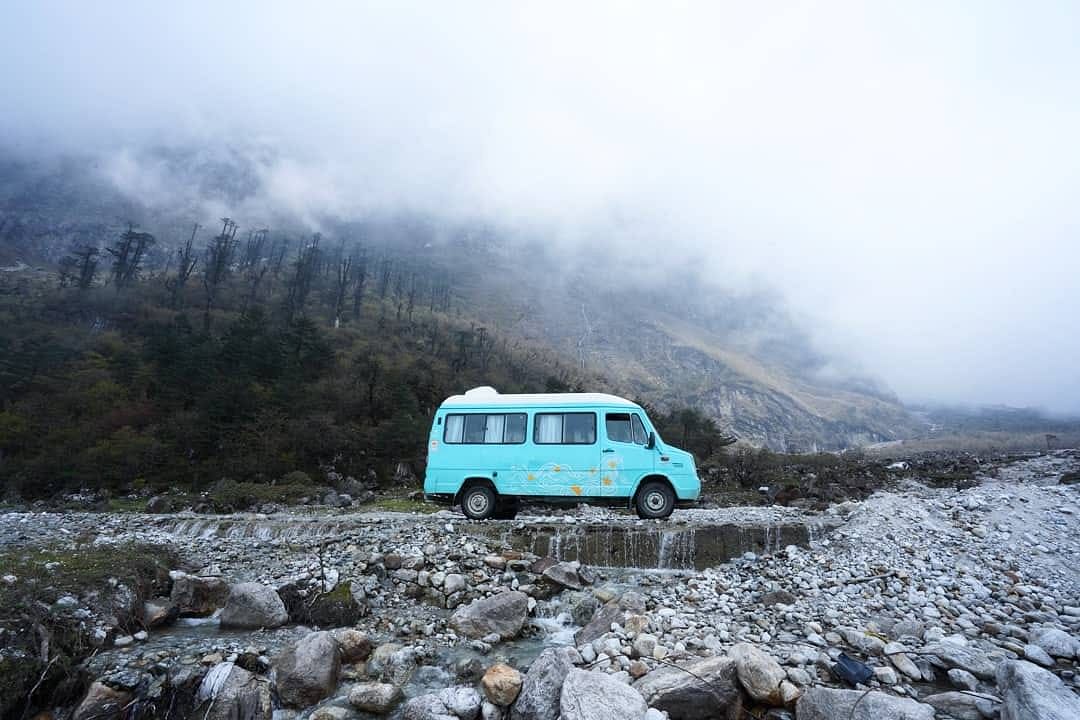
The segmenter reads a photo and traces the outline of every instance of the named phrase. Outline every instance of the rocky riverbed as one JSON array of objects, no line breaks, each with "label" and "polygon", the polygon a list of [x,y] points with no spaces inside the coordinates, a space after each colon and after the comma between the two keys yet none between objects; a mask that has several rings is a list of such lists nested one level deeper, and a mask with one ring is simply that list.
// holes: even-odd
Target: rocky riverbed
[{"label": "rocky riverbed", "polygon": [[[418,719],[737,718],[1005,718],[1080,718],[1080,487],[1059,482],[1080,467],[1077,453],[1061,452],[989,467],[970,488],[934,488],[912,479],[860,502],[844,502],[819,513],[780,507],[682,511],[663,524],[593,509],[478,524],[446,511],[430,515],[350,512],[227,516],[17,512],[0,515],[0,546],[10,553],[41,547],[79,549],[166,546],[177,555],[171,572],[152,583],[110,576],[104,588],[49,587],[47,567],[33,579],[10,572],[1,579],[10,593],[32,584],[36,602],[62,627],[77,628],[88,647],[75,672],[89,690],[61,706],[37,699],[33,708],[64,718],[157,717],[334,719],[385,716]],[[18,619],[5,625],[4,668],[13,668]],[[27,709],[21,698],[10,698],[2,710],[13,717]],[[851,659],[846,681],[837,668]]]}]

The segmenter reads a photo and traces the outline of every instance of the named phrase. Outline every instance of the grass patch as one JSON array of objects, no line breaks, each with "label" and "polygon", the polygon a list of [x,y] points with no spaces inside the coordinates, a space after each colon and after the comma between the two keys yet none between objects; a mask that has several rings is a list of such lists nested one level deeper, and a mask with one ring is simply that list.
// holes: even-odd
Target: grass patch
[{"label": "grass patch", "polygon": [[108,499],[108,511],[117,512],[145,512],[147,503],[147,498],[118,497]]},{"label": "grass patch", "polygon": [[[97,617],[114,616],[122,631],[138,630],[138,613],[143,599],[168,589],[168,570],[175,565],[175,554],[165,546],[127,545],[72,549],[55,547],[7,549],[0,552],[0,576],[14,576],[0,583],[0,716],[9,717],[21,707],[24,715],[48,704],[73,702],[84,689],[77,665],[96,647],[89,634],[93,625],[74,615],[75,610],[86,607]],[[57,607],[56,601],[67,594],[79,601],[72,607]],[[36,691],[30,689],[41,679]]]}]

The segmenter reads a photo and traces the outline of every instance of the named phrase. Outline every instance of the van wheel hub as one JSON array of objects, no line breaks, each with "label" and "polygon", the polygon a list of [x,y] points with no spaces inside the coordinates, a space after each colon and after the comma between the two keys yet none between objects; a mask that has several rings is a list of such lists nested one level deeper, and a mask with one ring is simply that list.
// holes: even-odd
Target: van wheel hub
[{"label": "van wheel hub", "polygon": [[650,511],[659,512],[664,509],[666,502],[665,496],[660,491],[652,491],[647,494],[644,499],[644,504]]},{"label": "van wheel hub", "polygon": [[486,513],[488,509],[488,499],[484,493],[471,493],[467,499],[467,505],[470,511],[476,515],[482,515]]}]

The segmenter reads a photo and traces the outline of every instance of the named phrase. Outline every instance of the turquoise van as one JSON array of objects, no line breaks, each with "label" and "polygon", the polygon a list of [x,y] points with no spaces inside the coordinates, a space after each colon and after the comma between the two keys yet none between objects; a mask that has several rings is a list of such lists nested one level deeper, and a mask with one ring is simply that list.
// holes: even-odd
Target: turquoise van
[{"label": "turquoise van", "polygon": [[692,454],[664,444],[641,406],[615,395],[587,393],[567,394],[502,395],[486,386],[447,399],[437,410],[430,435],[424,491],[426,500],[460,506],[467,517],[474,519],[515,517],[520,499],[554,502],[584,502],[633,507],[641,518],[667,518],[675,507],[689,506],[699,498],[700,484]]}]

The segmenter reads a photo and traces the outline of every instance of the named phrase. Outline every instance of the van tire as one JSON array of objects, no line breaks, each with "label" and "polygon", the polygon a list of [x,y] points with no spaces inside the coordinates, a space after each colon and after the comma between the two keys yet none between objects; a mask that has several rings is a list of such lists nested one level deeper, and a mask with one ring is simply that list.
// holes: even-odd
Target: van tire
[{"label": "van tire", "polygon": [[653,480],[642,485],[635,497],[635,508],[639,517],[643,519],[660,519],[669,517],[673,512],[675,504],[675,494],[671,487],[665,482]]},{"label": "van tire", "polygon": [[496,492],[489,486],[485,484],[474,484],[467,487],[461,492],[460,499],[462,511],[469,519],[482,520],[490,518],[495,514],[498,506],[498,500]]}]

